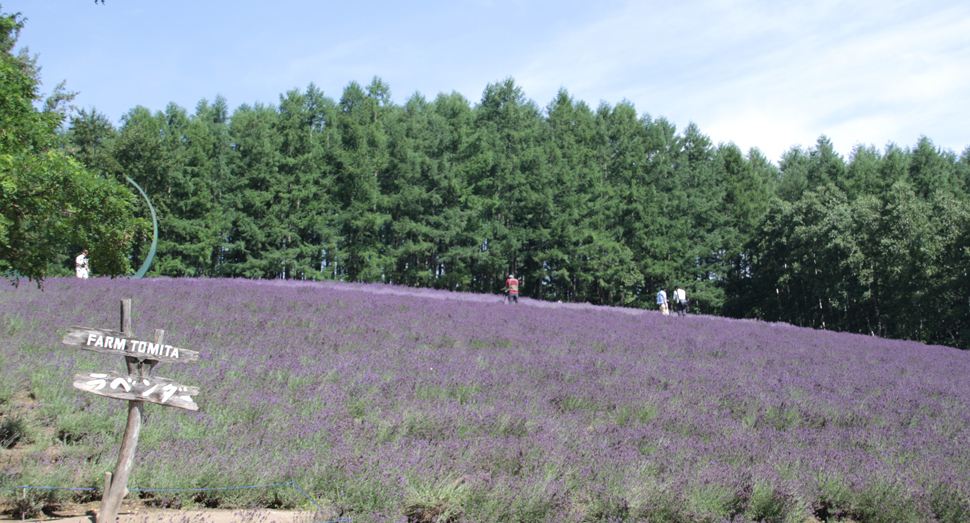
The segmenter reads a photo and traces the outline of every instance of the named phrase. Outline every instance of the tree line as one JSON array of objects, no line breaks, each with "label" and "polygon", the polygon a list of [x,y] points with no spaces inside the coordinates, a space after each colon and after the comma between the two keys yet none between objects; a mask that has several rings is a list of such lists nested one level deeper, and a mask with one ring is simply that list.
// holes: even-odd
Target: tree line
[{"label": "tree line", "polygon": [[[639,114],[629,101],[592,107],[561,90],[545,108],[528,99],[512,78],[488,85],[474,104],[458,93],[439,94],[431,101],[417,93],[400,105],[392,103],[388,84],[376,77],[366,86],[351,81],[335,101],[313,85],[281,94],[278,105],[243,104],[231,112],[225,99],[201,100],[192,113],[174,103],[157,113],[138,106],[123,116],[118,126],[94,109],[77,112],[61,134],[62,149],[90,171],[107,178],[132,177],[149,195],[160,219],[158,253],[150,275],[325,280],[386,283],[473,292],[499,293],[509,273],[521,277],[523,295],[538,299],[653,308],[658,288],[677,284],[687,288],[693,312],[789,322],[793,324],[970,347],[970,236],[970,146],[960,156],[922,136],[914,147],[858,145],[844,158],[824,135],[811,147],[791,147],[776,165],[755,148],[745,152],[732,143],[715,145],[693,122],[680,130],[668,120]],[[143,257],[149,245],[142,239],[134,254]]]}]

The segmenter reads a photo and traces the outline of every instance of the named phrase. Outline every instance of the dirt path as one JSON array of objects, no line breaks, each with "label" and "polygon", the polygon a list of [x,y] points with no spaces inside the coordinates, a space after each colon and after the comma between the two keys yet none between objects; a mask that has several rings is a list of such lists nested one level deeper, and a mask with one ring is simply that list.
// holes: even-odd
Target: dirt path
[{"label": "dirt path", "polygon": [[[341,517],[339,510],[327,509],[321,511],[254,509],[200,509],[184,510],[151,508],[125,499],[119,511],[117,523],[285,523],[352,523],[352,519],[346,516]],[[92,502],[84,504],[67,504],[56,510],[34,518],[22,520],[19,516],[8,514],[0,514],[0,523],[7,521],[74,523],[95,523],[95,514],[101,503]]]},{"label": "dirt path", "polygon": [[[119,513],[118,523],[160,523],[164,522],[181,523],[321,523],[331,521],[351,522],[349,518],[340,518],[332,515],[305,511],[249,510],[228,510],[214,509],[186,511],[182,510],[151,510]],[[95,523],[95,515],[81,515],[47,516],[37,519],[22,520],[6,515],[0,517],[0,521],[15,521],[73,523]]]}]

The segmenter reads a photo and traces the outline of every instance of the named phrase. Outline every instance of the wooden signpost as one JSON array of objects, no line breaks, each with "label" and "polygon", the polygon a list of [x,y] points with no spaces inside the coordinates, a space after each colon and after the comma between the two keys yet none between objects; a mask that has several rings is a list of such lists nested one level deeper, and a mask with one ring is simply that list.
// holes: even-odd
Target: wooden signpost
[{"label": "wooden signpost", "polygon": [[121,300],[121,330],[115,331],[73,326],[62,340],[63,344],[101,353],[125,356],[127,375],[114,372],[75,374],[73,386],[77,389],[106,397],[128,401],[128,419],[114,474],[106,472],[102,504],[96,519],[97,523],[115,523],[122,499],[128,494],[127,484],[141,428],[145,401],[190,410],[199,410],[192,397],[199,393],[199,388],[182,385],[166,378],[151,376],[151,372],[159,362],[192,362],[198,359],[197,352],[164,344],[164,330],[156,329],[152,341],[138,340],[131,335],[131,299]]}]

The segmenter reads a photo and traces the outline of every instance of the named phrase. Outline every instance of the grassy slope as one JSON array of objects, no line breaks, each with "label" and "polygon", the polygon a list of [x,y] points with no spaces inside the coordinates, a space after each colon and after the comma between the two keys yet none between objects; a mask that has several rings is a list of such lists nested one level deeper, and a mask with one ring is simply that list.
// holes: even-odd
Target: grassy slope
[{"label": "grassy slope", "polygon": [[[672,521],[853,519],[857,521],[970,521],[970,384],[970,355],[950,348],[710,317],[666,318],[655,312],[524,301],[519,307],[503,306],[497,297],[363,285],[168,279],[129,281],[54,279],[43,292],[24,287],[0,291],[0,405],[6,420],[27,419],[31,436],[4,454],[1,486],[99,486],[105,470],[112,470],[125,420],[124,403],[78,392],[69,386],[74,372],[120,370],[120,360],[59,345],[60,334],[71,324],[117,329],[118,300],[134,298],[134,333],[147,337],[154,328],[165,328],[168,342],[203,352],[197,365],[164,365],[155,373],[202,389],[197,413],[149,405],[130,488],[197,488],[257,485],[295,480],[312,494],[340,505],[358,521],[395,521],[435,516],[472,521]],[[252,504],[292,506],[306,501],[291,489],[271,488],[194,494],[146,494],[160,503],[241,506]],[[17,390],[35,397],[32,410],[12,412]]]}]

